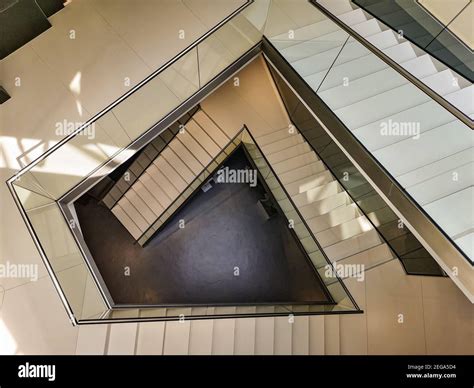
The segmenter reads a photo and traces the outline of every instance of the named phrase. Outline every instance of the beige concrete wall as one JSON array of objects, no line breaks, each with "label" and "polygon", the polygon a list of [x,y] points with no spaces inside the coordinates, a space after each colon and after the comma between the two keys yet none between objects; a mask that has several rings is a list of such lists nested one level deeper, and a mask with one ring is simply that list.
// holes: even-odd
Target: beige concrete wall
[{"label": "beige concrete wall", "polygon": [[419,3],[424,7],[435,17],[467,45],[473,50],[474,48],[474,5],[471,0],[419,0]]}]

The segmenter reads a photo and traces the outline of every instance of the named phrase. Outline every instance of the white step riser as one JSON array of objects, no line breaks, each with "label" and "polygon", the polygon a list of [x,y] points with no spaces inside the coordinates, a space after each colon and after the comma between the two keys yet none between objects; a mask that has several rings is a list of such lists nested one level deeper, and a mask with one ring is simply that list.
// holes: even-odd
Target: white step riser
[{"label": "white step riser", "polygon": [[163,213],[167,208],[188,186],[205,167],[221,150],[231,140],[212,121],[203,111],[198,111],[186,125],[184,132],[179,132],[164,149],[140,177],[128,190],[125,195],[112,210],[117,217],[132,235],[137,240]]}]

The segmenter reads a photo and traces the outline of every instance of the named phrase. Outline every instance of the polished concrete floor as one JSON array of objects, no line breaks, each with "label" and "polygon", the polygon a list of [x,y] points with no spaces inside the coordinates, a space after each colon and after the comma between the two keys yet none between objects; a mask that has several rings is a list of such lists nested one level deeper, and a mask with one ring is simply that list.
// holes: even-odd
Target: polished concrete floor
[{"label": "polished concrete floor", "polygon": [[[243,183],[218,183],[210,191],[197,193],[144,248],[134,243],[133,239],[110,211],[89,198],[83,198],[76,205],[77,211],[84,237],[114,300],[118,304],[177,304],[304,303],[327,302],[323,287],[289,230],[285,218],[278,214],[267,220],[263,213],[258,211],[257,203],[265,194],[261,185],[253,188]],[[249,165],[244,153],[239,149],[225,164],[231,168],[239,169]],[[181,219],[185,220],[184,228],[179,228],[178,224]],[[130,267],[130,275],[125,277],[125,267]]]}]

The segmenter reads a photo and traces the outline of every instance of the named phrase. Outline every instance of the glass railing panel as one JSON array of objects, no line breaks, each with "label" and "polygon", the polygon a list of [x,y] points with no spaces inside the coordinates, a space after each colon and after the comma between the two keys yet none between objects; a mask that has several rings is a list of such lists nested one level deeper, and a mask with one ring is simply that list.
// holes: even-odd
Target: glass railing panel
[{"label": "glass railing panel", "polygon": [[[258,42],[262,38],[267,20],[268,16],[269,8],[272,0],[254,0],[250,6],[248,7],[241,13],[251,25],[253,30]],[[256,37],[258,33],[258,38]]]},{"label": "glass railing panel", "polygon": [[[468,160],[463,157],[459,160],[458,154],[473,148],[474,141],[473,134],[470,128],[416,87],[398,74],[394,69],[381,66],[382,70],[378,70],[360,78],[352,74],[349,67],[345,78],[341,84],[340,62],[345,58],[345,45],[333,66],[317,91],[318,96],[327,104],[350,131],[372,154],[388,173],[396,180],[400,179],[399,183],[451,238],[464,231],[460,216],[457,220],[442,213],[437,207],[429,205],[420,189],[419,184],[428,184],[437,179],[435,171],[442,170],[448,176],[450,171],[455,174]],[[453,198],[456,190],[465,189],[474,183],[470,178],[455,185],[446,180],[444,187],[453,187],[452,191],[446,190],[447,196]],[[372,57],[371,62],[376,69],[381,60],[370,54],[366,58]],[[359,176],[353,187],[355,189],[364,183]],[[440,189],[440,195],[434,193],[431,197],[435,201],[443,196]],[[325,152],[331,156],[332,149],[328,147],[319,152]],[[455,132],[457,136],[447,138],[447,132]],[[413,155],[413,157],[400,159],[398,155]],[[427,172],[426,179],[421,179],[422,170]],[[348,170],[340,170],[338,174],[347,174]],[[458,228],[452,228],[452,222],[459,224]],[[417,189],[411,189],[415,184]],[[360,48],[361,53],[366,49]]]},{"label": "glass railing panel", "polygon": [[[113,155],[121,150],[109,136],[103,131],[92,128],[86,128],[86,129],[55,150],[49,155],[33,167],[30,172],[42,187],[56,199],[81,181],[93,171],[110,159]],[[103,175],[110,173],[110,168],[104,168]]]},{"label": "glass railing panel", "polygon": [[[394,2],[389,2],[382,0],[354,0],[354,3],[396,31],[402,33],[405,38],[424,50],[472,82],[474,81],[472,48],[470,49],[468,44],[454,34],[450,26],[456,23],[458,18],[460,24],[472,24],[471,19],[466,23],[462,18],[469,18],[469,9],[464,9],[459,16],[456,12],[451,16],[454,20],[447,20],[445,25],[432,15],[416,0],[402,0]],[[472,31],[472,27],[467,29]]]},{"label": "glass railing panel", "polygon": [[236,60],[260,41],[261,35],[243,15],[237,15],[232,21],[227,23],[197,46],[198,53],[200,85],[203,86],[217,74]]},{"label": "glass railing panel", "polygon": [[74,240],[67,224],[57,204],[51,199],[48,204],[45,199],[37,194],[26,190],[14,184],[13,187],[26,211],[26,215],[33,228],[37,239],[60,288],[60,292],[64,295],[70,308],[76,319],[83,319],[103,313],[107,308],[94,280],[89,271],[82,255]]},{"label": "glass railing panel", "polygon": [[[367,219],[364,223],[366,229],[375,227],[382,237],[394,251],[401,261],[407,251],[402,247],[410,240],[411,244],[416,244],[416,248],[423,247],[413,236],[387,204],[352,163],[340,148],[332,139],[326,131],[310,113],[284,81],[277,73],[273,71],[273,75],[286,107],[292,121],[323,162],[349,195],[353,202],[351,206],[354,212],[360,215],[366,214]],[[350,88],[351,81],[346,87],[342,78],[343,72],[335,70],[336,77],[332,78],[331,71],[325,79],[336,89],[343,89],[339,92],[343,99],[353,96],[361,86],[356,87],[343,97],[343,91]],[[392,255],[388,252],[381,250],[375,252],[381,256],[364,258],[365,268],[367,269],[391,259]],[[443,272],[432,257],[430,264],[428,258],[423,260],[426,275],[442,275]],[[344,66],[345,60],[342,52],[338,59]],[[333,103],[337,103],[333,95],[324,95],[332,99]],[[359,52],[370,56],[364,47]],[[338,67],[338,60],[334,66]],[[421,263],[418,268],[422,267]]]},{"label": "glass railing panel", "polygon": [[425,49],[427,51],[436,58],[448,66],[471,82],[474,82],[474,55],[472,51],[462,43],[461,43],[457,37],[452,34],[452,32],[446,29],[441,32],[437,37],[433,39]]},{"label": "glass railing panel", "polygon": [[54,201],[51,195],[45,191],[41,185],[37,181],[35,177],[29,172],[27,172],[14,181],[15,187],[19,189],[16,191],[22,205],[25,210],[27,210],[43,205],[49,204]]},{"label": "glass railing panel", "polygon": [[[150,128],[175,107],[185,100],[177,96],[164,81],[164,78],[168,82],[176,76],[178,69],[172,66],[167,68],[157,76],[144,85],[134,93],[124,100],[112,110],[113,113],[130,138],[133,140]],[[190,58],[192,64],[192,57],[196,55],[195,48],[185,55]],[[197,75],[197,64],[195,64],[195,71]],[[181,94],[187,95],[186,90]],[[186,69],[188,73],[190,69]],[[187,87],[189,83],[185,83]],[[187,77],[191,78],[188,74]]]},{"label": "glass railing panel", "polygon": [[[265,36],[287,61],[299,71],[300,75],[310,76],[312,85],[318,85],[324,78],[325,74],[337,57],[340,50],[349,37],[349,35],[308,2],[303,1],[299,2],[271,2],[267,23],[265,29]],[[294,17],[287,16],[293,14]]]},{"label": "glass railing panel", "polygon": [[[270,38],[277,37],[286,34],[293,30],[295,39],[301,40],[306,38],[305,32],[305,28],[325,20],[325,16],[319,11],[315,12],[311,9],[312,5],[307,1],[280,1],[272,1],[268,10],[268,15],[265,27],[265,37]],[[323,32],[328,32],[325,28]]]},{"label": "glass railing panel", "polygon": [[189,52],[175,62],[162,73],[159,76],[166,85],[181,102],[185,100],[195,93],[200,87],[198,70],[198,63],[197,50],[195,49]]},{"label": "glass railing panel", "polygon": [[186,307],[176,307],[138,308],[134,309],[130,308],[126,308],[109,310],[101,319],[118,320],[143,319],[166,320],[179,320],[184,321],[192,319],[220,317],[220,318],[233,317],[242,317],[255,315],[262,316],[288,315],[292,313],[287,306],[281,305],[266,305],[244,306],[208,306]]},{"label": "glass railing panel", "polygon": [[[266,176],[265,183],[280,206],[288,222],[288,227],[292,229],[309,257],[315,269],[324,267],[325,271],[318,271],[322,281],[326,286],[331,286],[335,293],[331,295],[336,303],[342,302],[344,307],[351,306],[352,310],[357,308],[344,286],[333,271],[329,259],[325,256],[313,234],[291,199],[255,141],[249,132],[245,130],[242,136],[242,142],[252,159],[256,158],[265,163],[270,171]],[[303,312],[305,307],[300,305],[299,311]],[[262,167],[257,167],[261,174]],[[350,299],[350,303],[346,302]]]},{"label": "glass railing panel", "polygon": [[[204,40],[120,102],[109,111],[53,152],[30,170],[45,191],[58,198],[113,157],[120,153],[117,163],[128,159],[136,150],[132,149],[122,150],[187,99],[213,78],[247,51],[259,40],[260,36],[257,29],[253,28],[244,16],[238,14],[233,21],[225,24]],[[65,136],[71,134],[71,129],[77,123],[64,123],[65,128],[58,128]],[[103,168],[100,173],[104,176],[110,172],[110,168]]]},{"label": "glass railing panel", "polygon": [[437,35],[445,28],[437,20],[432,17],[420,7],[416,0],[401,0],[392,2],[377,0],[354,0],[354,3],[379,19],[397,31],[402,30],[404,35],[413,39],[417,44],[425,46]]},{"label": "glass railing panel", "polygon": [[[331,88],[344,87],[344,90],[351,90],[351,87],[357,85],[357,80],[362,81],[366,76],[383,71],[391,67],[376,56],[369,50],[353,38],[350,38],[335,58],[330,70],[324,80],[316,90],[321,94],[327,93]],[[402,77],[398,75],[398,79],[401,81]]]}]

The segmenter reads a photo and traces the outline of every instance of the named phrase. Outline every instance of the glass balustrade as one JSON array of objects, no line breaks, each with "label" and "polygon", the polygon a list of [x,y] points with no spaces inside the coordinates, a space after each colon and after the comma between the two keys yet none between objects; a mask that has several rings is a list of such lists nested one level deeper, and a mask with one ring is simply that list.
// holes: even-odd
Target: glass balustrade
[{"label": "glass balustrade", "polygon": [[[281,4],[274,2],[270,7],[265,37],[301,78],[333,112],[349,131],[377,162],[383,172],[398,184],[417,205],[450,239],[466,259],[472,262],[473,217],[464,213],[472,204],[474,134],[469,127],[362,45],[347,34],[315,7],[304,6],[305,25],[282,13]],[[450,92],[454,95],[460,91],[455,84]],[[385,193],[390,201],[391,192]]]},{"label": "glass balustrade", "polygon": [[[451,29],[456,30],[455,25],[461,22],[468,26],[469,21],[461,21],[461,11],[470,12],[464,7],[473,7],[467,2],[454,5],[459,7],[451,20],[446,20],[444,25],[435,17],[417,0],[401,0],[394,2],[390,2],[379,0],[354,0],[354,3],[393,29],[402,33],[405,38],[418,46],[470,81],[474,81],[474,65],[472,49],[469,45],[453,33]],[[463,28],[469,31],[469,26]]]},{"label": "glass balustrade", "polygon": [[[254,12],[248,6],[244,13],[239,13],[186,52],[109,108],[99,117],[71,134],[64,128],[65,139],[9,181],[11,190],[24,216],[54,283],[69,314],[77,322],[98,319],[127,319],[138,318],[142,315],[147,318],[161,316],[177,318],[174,313],[166,309],[147,310],[125,309],[113,311],[108,308],[102,291],[98,286],[86,260],[70,229],[79,226],[68,224],[57,202],[65,194],[93,173],[99,179],[106,176],[120,163],[127,160],[138,150],[132,144],[157,123],[215,77],[224,69],[249,50],[261,40],[262,34],[248,19],[263,26],[266,15],[265,6],[257,5]],[[109,163],[113,157],[114,163]]]}]

